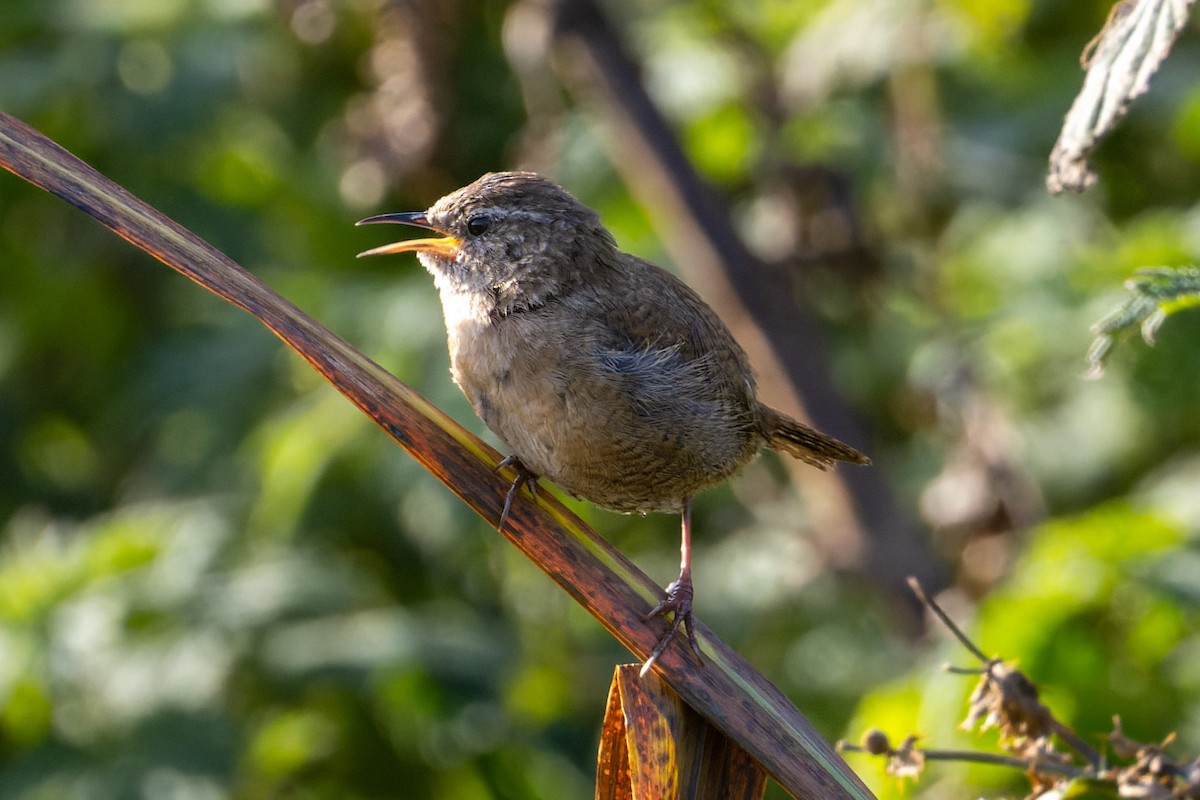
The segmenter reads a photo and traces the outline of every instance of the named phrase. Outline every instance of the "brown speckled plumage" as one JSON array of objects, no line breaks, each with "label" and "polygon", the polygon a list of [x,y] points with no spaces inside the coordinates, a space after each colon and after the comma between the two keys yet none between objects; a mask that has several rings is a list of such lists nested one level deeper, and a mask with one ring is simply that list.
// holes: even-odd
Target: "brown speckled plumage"
[{"label": "brown speckled plumage", "polygon": [[414,240],[378,248],[370,253],[415,251],[439,288],[447,330],[453,377],[483,421],[505,441],[528,473],[548,478],[568,492],[619,512],[684,511],[684,563],[681,575],[656,613],[675,612],[676,623],[650,660],[657,658],[681,620],[690,624],[690,577],[687,512],[692,495],[729,477],[765,447],[781,450],[823,469],[837,460],[868,463],[857,451],[760,403],[746,355],[712,309],[681,281],[652,264],[620,251],[596,214],[558,186],[532,173],[491,173],[438,201],[424,214],[383,215],[368,221],[408,223],[440,232],[447,238]]}]

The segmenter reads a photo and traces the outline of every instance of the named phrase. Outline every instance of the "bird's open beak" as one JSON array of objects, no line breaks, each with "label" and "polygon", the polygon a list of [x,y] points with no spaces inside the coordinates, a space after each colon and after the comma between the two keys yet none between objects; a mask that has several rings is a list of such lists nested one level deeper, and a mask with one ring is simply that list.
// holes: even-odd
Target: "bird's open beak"
[{"label": "bird's open beak", "polygon": [[[430,252],[451,258],[457,255],[461,242],[455,237],[447,235],[442,238],[427,238],[406,240],[378,247],[359,253],[357,257],[417,251]],[[401,212],[368,217],[355,224],[359,225],[381,223],[395,223],[424,228],[442,234],[448,233],[430,223],[424,212]]]}]

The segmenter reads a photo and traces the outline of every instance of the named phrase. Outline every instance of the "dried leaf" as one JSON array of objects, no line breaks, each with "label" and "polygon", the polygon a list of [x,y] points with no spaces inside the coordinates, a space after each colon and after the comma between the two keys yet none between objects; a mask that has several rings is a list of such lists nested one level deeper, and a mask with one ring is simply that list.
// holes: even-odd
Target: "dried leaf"
[{"label": "dried leaf", "polygon": [[1013,666],[994,660],[978,683],[970,698],[968,715],[961,727],[968,729],[978,724],[983,731],[994,726],[999,729],[1002,740],[1009,742],[1010,749],[1021,745],[1046,739],[1053,733],[1053,716],[1039,700],[1037,687],[1022,673]]},{"label": "dried leaf", "polygon": [[886,768],[888,774],[902,778],[918,778],[925,768],[926,760],[924,753],[914,747],[918,738],[914,735],[910,735],[890,754]]},{"label": "dried leaf", "polygon": [[597,772],[596,800],[671,800],[685,797],[700,800],[760,800],[765,790],[766,774],[747,753],[701,718],[655,673],[639,676],[640,664],[617,666],[613,677],[602,733]]},{"label": "dried leaf", "polygon": [[1047,187],[1054,195],[1066,190],[1081,192],[1094,183],[1095,175],[1087,160],[1099,141],[1113,129],[1126,113],[1131,102],[1146,91],[1151,77],[1165,58],[1186,21],[1194,0],[1123,0],[1114,6],[1105,27],[1086,48],[1082,59],[1087,72],[1083,86],[1066,117],[1058,140],[1051,153]]},{"label": "dried leaf", "polygon": [[1124,734],[1119,715],[1113,718],[1113,730],[1107,736],[1108,741],[1114,752],[1120,759],[1130,759],[1135,758],[1145,745],[1128,737]]}]

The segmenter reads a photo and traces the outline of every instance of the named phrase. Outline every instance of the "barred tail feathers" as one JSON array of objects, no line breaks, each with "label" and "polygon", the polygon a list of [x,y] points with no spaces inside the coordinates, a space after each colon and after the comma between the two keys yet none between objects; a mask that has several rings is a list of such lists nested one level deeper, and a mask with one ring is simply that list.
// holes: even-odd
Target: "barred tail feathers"
[{"label": "barred tail feathers", "polygon": [[859,451],[835,439],[776,410],[764,405],[763,410],[764,425],[768,447],[791,455],[823,470],[841,461],[862,465],[871,464],[870,459]]}]

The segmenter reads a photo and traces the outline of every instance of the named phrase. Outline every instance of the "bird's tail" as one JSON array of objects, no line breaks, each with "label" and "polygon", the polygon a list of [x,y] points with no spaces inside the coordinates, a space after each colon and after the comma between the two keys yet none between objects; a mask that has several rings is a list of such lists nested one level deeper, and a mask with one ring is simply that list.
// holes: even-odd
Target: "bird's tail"
[{"label": "bird's tail", "polygon": [[768,446],[791,455],[821,469],[825,469],[840,461],[863,465],[872,463],[867,456],[855,449],[811,427],[791,418],[780,412],[764,405],[763,416]]}]

